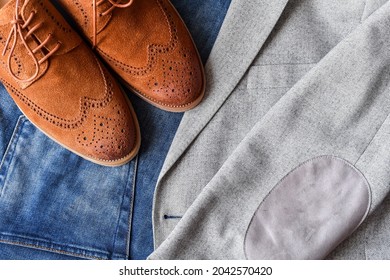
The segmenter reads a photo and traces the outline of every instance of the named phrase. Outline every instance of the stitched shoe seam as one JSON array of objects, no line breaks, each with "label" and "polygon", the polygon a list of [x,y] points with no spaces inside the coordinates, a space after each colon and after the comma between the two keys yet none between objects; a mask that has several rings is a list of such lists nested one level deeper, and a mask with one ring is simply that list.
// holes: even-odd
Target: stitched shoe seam
[{"label": "stitched shoe seam", "polygon": [[73,119],[67,119],[60,117],[45,110],[40,106],[38,105],[24,94],[2,78],[0,78],[0,81],[8,87],[12,89],[11,90],[20,100],[37,114],[37,115],[55,125],[62,128],[69,129],[75,129],[81,126],[86,118],[91,108],[98,108],[105,107],[112,99],[113,93],[108,86],[107,82],[105,78],[104,72],[100,64],[98,62],[98,66],[104,80],[105,92],[104,96],[101,100],[88,97],[84,96],[80,98],[79,116]]},{"label": "stitched shoe seam", "polygon": [[148,45],[147,63],[145,67],[137,67],[129,65],[114,58],[97,46],[96,50],[104,56],[116,64],[116,66],[127,73],[134,75],[141,76],[145,75],[150,72],[157,62],[157,57],[161,54],[170,52],[175,49],[178,39],[177,32],[177,28],[174,21],[172,15],[168,14],[168,10],[163,4],[161,0],[156,0],[163,14],[169,28],[170,38],[168,44],[152,44]]},{"label": "stitched shoe seam", "polygon": [[71,29],[64,26],[56,19],[56,17],[51,14],[49,9],[44,5],[43,0],[39,0],[38,2],[39,4],[42,8],[42,10],[46,12],[46,13],[49,17],[54,23],[56,25],[64,32],[67,33],[72,33],[72,31]]},{"label": "stitched shoe seam", "polygon": [[164,103],[153,98],[148,96],[144,93],[135,87],[131,85],[128,83],[126,83],[130,89],[134,91],[137,95],[138,94],[152,102],[156,103],[160,105],[172,108],[179,108],[186,107],[196,102],[197,102],[197,100],[202,94],[202,92],[199,93],[201,94],[196,95],[194,99],[191,101],[187,103],[180,105],[173,105],[165,103]]},{"label": "stitched shoe seam", "polygon": [[75,0],[73,0],[73,2],[75,5],[79,10],[83,16],[83,27],[86,28],[88,27],[89,21],[88,16],[86,10],[80,2],[81,1]]},{"label": "stitched shoe seam", "polygon": [[[42,118],[50,122],[48,119],[41,114],[40,114],[33,109],[35,107],[52,117],[60,119],[59,117],[47,112],[37,105],[26,96],[9,83],[0,78],[0,81],[6,85],[11,88],[18,98],[37,114]],[[104,81],[105,89],[105,97],[101,103],[107,103],[103,106],[106,106],[111,100],[113,95],[111,91],[108,86],[108,82],[106,78],[105,72],[96,58],[97,63],[99,68],[101,72],[102,77]],[[95,156],[88,155],[88,158],[96,160],[103,162],[117,162],[122,160],[126,158],[133,153],[136,147],[137,143],[137,137],[134,133],[134,143],[129,153],[122,157],[118,159],[112,160],[103,159]],[[83,112],[80,119],[85,119],[88,114]],[[83,121],[81,123],[74,125],[73,129],[77,128],[83,124]],[[58,125],[60,122],[51,122],[51,123],[60,127],[63,128],[62,126]],[[69,129],[71,124],[66,124],[65,127]],[[58,141],[53,139],[52,136],[47,135],[54,141],[58,143]],[[87,101],[85,101],[80,100],[81,105]],[[64,121],[72,122],[71,121],[61,118]],[[95,108],[100,108],[99,103]],[[29,102],[25,102],[26,99]],[[73,150],[77,154],[81,155]],[[79,110],[82,112],[82,109]],[[75,122],[77,121],[72,121]]]}]

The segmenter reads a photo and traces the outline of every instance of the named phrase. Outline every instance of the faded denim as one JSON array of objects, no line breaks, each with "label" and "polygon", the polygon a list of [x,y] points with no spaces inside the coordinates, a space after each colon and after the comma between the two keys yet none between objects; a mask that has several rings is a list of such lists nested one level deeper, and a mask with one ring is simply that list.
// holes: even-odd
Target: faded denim
[{"label": "faded denim", "polygon": [[[1,134],[1,142],[4,153],[0,167],[0,244],[6,244],[38,249],[35,253],[26,253],[33,259],[40,259],[47,255],[42,250],[74,257],[93,259],[124,259],[128,258],[130,219],[135,162],[116,168],[103,167],[86,161],[64,149],[37,130],[16,108],[9,114],[2,108],[2,116],[1,120],[5,127],[13,127],[13,131],[6,131]],[[18,248],[14,248],[21,253],[10,253],[9,246],[2,246],[0,252],[0,259],[11,258],[16,259],[25,257],[26,252]],[[3,101],[9,99],[8,94],[1,87],[1,97]],[[8,109],[15,106],[10,102]]]}]

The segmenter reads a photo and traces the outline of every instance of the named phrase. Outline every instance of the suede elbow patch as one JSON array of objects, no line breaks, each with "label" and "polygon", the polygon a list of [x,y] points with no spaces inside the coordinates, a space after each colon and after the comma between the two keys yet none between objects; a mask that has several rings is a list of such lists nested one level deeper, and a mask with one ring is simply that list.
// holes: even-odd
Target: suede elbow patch
[{"label": "suede elbow patch", "polygon": [[274,187],[255,212],[247,230],[244,243],[244,248],[247,259],[323,259],[339,244],[346,238],[363,222],[367,215],[371,204],[371,196],[369,184],[361,172],[345,160],[331,156],[321,156],[305,162],[293,170]]}]

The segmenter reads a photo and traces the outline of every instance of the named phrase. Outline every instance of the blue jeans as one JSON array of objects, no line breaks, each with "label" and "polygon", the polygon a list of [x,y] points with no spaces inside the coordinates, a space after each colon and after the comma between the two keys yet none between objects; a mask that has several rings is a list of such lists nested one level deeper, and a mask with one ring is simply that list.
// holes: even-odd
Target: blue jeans
[{"label": "blue jeans", "polygon": [[[144,259],[153,251],[152,228],[152,203],[155,184],[162,165],[181,118],[182,114],[164,112],[149,105],[128,92],[137,113],[142,131],[142,146],[138,157],[124,166],[113,168],[100,166],[89,162],[71,153],[48,138],[33,126],[20,112],[4,88],[0,85],[0,214],[0,259]],[[203,61],[205,61],[215,39],[229,4],[231,0],[204,0],[200,1],[182,0],[173,1],[191,31],[200,51]]]},{"label": "blue jeans", "polygon": [[[41,250],[56,254],[48,258],[68,258],[64,256],[97,259],[126,259],[128,255],[132,198],[135,170],[135,162],[116,168],[103,167],[86,161],[62,148],[38,131],[13,105],[3,87],[1,91],[2,108],[5,99],[9,105],[1,110],[3,127],[9,128],[1,132],[1,146],[3,153],[0,171],[0,258],[10,258],[15,259],[27,257],[40,259],[49,255]],[[35,249],[35,252],[15,247],[11,249],[10,244]]]}]

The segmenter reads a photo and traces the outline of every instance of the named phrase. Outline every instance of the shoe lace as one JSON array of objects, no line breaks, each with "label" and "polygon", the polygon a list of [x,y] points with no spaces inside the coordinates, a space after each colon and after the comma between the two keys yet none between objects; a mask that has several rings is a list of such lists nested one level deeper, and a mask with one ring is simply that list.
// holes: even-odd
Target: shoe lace
[{"label": "shoe lace", "polygon": [[[8,54],[7,64],[8,70],[13,77],[17,80],[23,82],[29,82],[33,80],[38,76],[39,72],[39,66],[43,63],[60,48],[61,43],[57,41],[57,45],[51,50],[42,58],[39,61],[35,55],[35,54],[44,47],[49,41],[52,37],[52,33],[49,33],[46,39],[39,44],[36,48],[32,49],[27,45],[26,39],[31,35],[39,28],[43,25],[43,21],[35,25],[29,30],[25,36],[24,36],[22,32],[31,22],[33,18],[37,11],[32,11],[25,22],[21,17],[19,11],[19,4],[20,0],[16,0],[15,15],[13,19],[11,20],[12,28],[6,41],[2,54],[4,57],[7,52],[12,37],[13,37],[13,41]],[[25,79],[20,79],[13,71],[11,67],[11,59],[14,53],[15,48],[17,44],[19,38],[34,62],[35,70],[34,74],[30,77]]]},{"label": "shoe lace", "polygon": [[135,0],[130,0],[126,3],[121,3],[121,0],[93,0],[93,43],[92,41],[93,48],[96,46],[97,42],[97,17],[98,13],[97,8],[106,1],[108,1],[111,5],[112,6],[105,11],[100,13],[99,12],[99,16],[104,16],[108,14],[113,10],[116,8],[126,8],[130,6],[133,2]]}]

